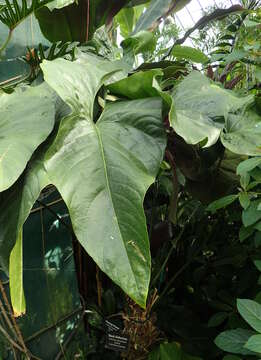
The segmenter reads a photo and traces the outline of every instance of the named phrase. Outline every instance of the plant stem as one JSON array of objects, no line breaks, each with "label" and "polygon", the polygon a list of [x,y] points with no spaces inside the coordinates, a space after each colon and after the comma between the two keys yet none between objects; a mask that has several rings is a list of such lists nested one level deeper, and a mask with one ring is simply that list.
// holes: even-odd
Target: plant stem
[{"label": "plant stem", "polygon": [[23,351],[24,352],[27,359],[30,360],[30,357],[28,349],[27,349],[25,344],[20,330],[12,311],[12,309],[7,297],[5,291],[0,278],[0,289],[3,299],[10,314],[11,320],[13,324],[15,332],[16,332],[17,336],[17,338],[22,347]]},{"label": "plant stem", "polygon": [[155,284],[155,283],[162,272],[166,266],[167,263],[175,247],[176,243],[180,240],[184,233],[185,229],[185,225],[189,223],[199,207],[199,204],[193,211],[189,218],[177,237],[177,238],[172,241],[172,245],[159,271],[156,275],[152,281],[152,285]]},{"label": "plant stem", "polygon": [[8,36],[3,45],[1,46],[0,51],[0,56],[2,52],[2,51],[6,48],[8,44],[11,39],[12,35],[12,30],[9,30]]},{"label": "plant stem", "polygon": [[185,229],[185,227],[183,227],[178,236],[176,239],[172,240],[172,245],[163,263],[158,272],[152,281],[151,285],[153,286],[159,277],[166,266],[167,263],[172,253],[175,248],[177,241],[179,241],[183,234]]},{"label": "plant stem", "polygon": [[98,305],[101,309],[102,303],[102,286],[100,278],[100,270],[98,266],[96,264],[96,275],[97,289]]},{"label": "plant stem", "polygon": [[0,324],[0,331],[11,345],[12,345],[20,351],[24,353],[24,352],[23,348],[14,341],[3,327]]},{"label": "plant stem", "polygon": [[178,202],[179,188],[179,184],[177,174],[177,170],[174,158],[170,151],[166,149],[166,157],[168,160],[172,170],[173,176],[172,175],[173,183],[173,190],[172,194],[170,198],[169,214],[169,218],[176,226],[177,222],[177,212]]},{"label": "plant stem", "polygon": [[17,335],[7,314],[7,313],[1,300],[0,301],[0,309],[2,314],[4,318],[6,323],[12,332],[15,337],[17,338]]}]

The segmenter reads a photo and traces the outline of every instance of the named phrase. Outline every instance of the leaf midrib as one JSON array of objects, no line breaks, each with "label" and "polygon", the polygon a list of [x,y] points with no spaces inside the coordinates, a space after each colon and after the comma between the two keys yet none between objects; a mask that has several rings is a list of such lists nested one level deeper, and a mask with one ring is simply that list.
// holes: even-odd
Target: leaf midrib
[{"label": "leaf midrib", "polygon": [[140,293],[140,290],[138,286],[137,280],[134,274],[136,274],[135,273],[132,266],[126,246],[126,245],[123,239],[118,221],[117,213],[116,212],[112,197],[112,195],[110,187],[108,175],[107,168],[102,140],[99,128],[94,123],[94,126],[97,136],[100,150],[102,159],[105,177],[106,181],[106,185],[109,196],[113,207],[113,211],[116,216],[115,215],[117,226],[117,228],[124,246],[128,260],[129,260],[129,264],[131,268],[133,276],[135,281],[136,287],[139,293]]}]

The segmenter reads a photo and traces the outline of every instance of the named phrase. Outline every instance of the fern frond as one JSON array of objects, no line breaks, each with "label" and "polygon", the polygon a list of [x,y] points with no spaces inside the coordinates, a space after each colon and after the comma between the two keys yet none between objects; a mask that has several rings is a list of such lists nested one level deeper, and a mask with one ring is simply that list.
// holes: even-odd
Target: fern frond
[{"label": "fern frond", "polygon": [[28,52],[25,58],[28,63],[34,67],[38,66],[43,60],[52,60],[69,55],[73,61],[74,57],[74,52],[77,44],[74,41],[73,43],[69,42],[62,42],[62,41],[57,43],[53,43],[50,48],[44,49],[43,45],[40,43],[37,49],[29,49],[28,47]]},{"label": "fern frond", "polygon": [[28,6],[27,0],[22,0],[20,5],[17,0],[11,0],[11,3],[9,0],[5,0],[4,3],[0,4],[0,21],[3,23],[8,26],[11,31],[21,22],[35,11],[39,9],[54,0],[32,0]]}]

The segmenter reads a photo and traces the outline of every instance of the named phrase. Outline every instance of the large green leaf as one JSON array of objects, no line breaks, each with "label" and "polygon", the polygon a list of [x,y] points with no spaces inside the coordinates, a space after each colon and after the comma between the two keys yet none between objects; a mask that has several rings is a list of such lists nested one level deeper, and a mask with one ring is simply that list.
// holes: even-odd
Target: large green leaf
[{"label": "large green leaf", "polygon": [[[1,249],[12,240],[12,246],[20,228],[17,218],[22,220],[26,218],[25,207],[31,208],[41,188],[48,183],[55,184],[67,205],[75,233],[78,239],[104,272],[114,280],[130,296],[142,306],[145,306],[150,276],[150,261],[149,244],[143,205],[143,199],[146,191],[154,180],[163,157],[165,145],[165,136],[161,116],[161,99],[153,98],[108,104],[97,123],[93,121],[93,107],[95,96],[100,87],[115,71],[115,64],[103,61],[89,55],[73,63],[60,59],[50,62],[44,62],[42,66],[45,79],[71,108],[71,114],[62,120],[57,136],[42,160],[38,158],[37,167],[34,160],[23,178],[24,188],[29,193],[17,193],[14,200],[16,212],[12,218],[7,198],[6,205],[12,225],[12,234],[5,230],[0,239],[0,260],[5,261],[10,257],[6,248],[3,255]],[[7,221],[1,211],[0,225]],[[11,188],[5,197],[11,199]]]},{"label": "large green leaf", "polygon": [[261,332],[261,305],[258,303],[252,300],[244,299],[238,299],[237,302],[237,308],[239,312],[244,319],[252,328],[259,332]]},{"label": "large green leaf", "polygon": [[110,91],[114,94],[126,97],[130,99],[134,99],[150,97],[156,97],[160,95],[157,89],[159,86],[157,79],[163,76],[162,70],[158,69],[153,69],[143,72],[138,72],[128,77],[111,84],[108,87]]},{"label": "large green leaf", "polygon": [[254,224],[261,219],[261,211],[257,209],[260,203],[260,200],[253,200],[247,208],[248,209],[244,209],[242,213],[242,220],[245,227],[250,226]]},{"label": "large green leaf", "polygon": [[215,344],[224,351],[236,354],[249,355],[253,355],[253,352],[252,352],[244,347],[246,343],[251,336],[255,334],[253,331],[237,328],[239,329],[225,331],[218,335],[216,339],[215,340]]},{"label": "large green leaf", "polygon": [[192,62],[199,63],[205,63],[208,61],[208,57],[198,49],[187,46],[175,45],[177,46],[174,46],[171,52],[171,54],[179,59],[181,58],[182,59],[191,60]]},{"label": "large green leaf", "polygon": [[[173,109],[170,115],[171,124],[176,132],[183,137],[186,142],[190,144],[202,143],[207,147],[212,145],[217,142],[223,129],[222,140],[223,144],[233,152],[247,154],[247,148],[242,153],[242,145],[234,141],[233,149],[229,144],[229,137],[238,125],[235,122],[233,129],[232,120],[233,116],[241,116],[243,120],[246,107],[254,104],[254,97],[250,95],[243,97],[239,97],[231,91],[224,89],[212,82],[206,77],[199,72],[193,71],[190,75],[185,78],[178,86],[173,95]],[[251,142],[253,132],[249,133],[244,129],[240,129],[240,134],[244,143]]]},{"label": "large green leaf", "polygon": [[84,0],[81,0],[61,9],[56,8],[51,10],[46,7],[40,9],[36,14],[41,29],[46,38],[52,42],[62,41],[77,41],[84,42],[92,37],[96,29],[105,24],[110,23],[114,15],[124,6],[130,1],[126,0],[114,0],[110,1],[98,0],[93,0],[88,2]]},{"label": "large green leaf", "polygon": [[131,8],[124,8],[119,12],[115,18],[116,25],[117,24],[120,28],[120,30],[121,36],[125,38],[129,36],[133,29],[134,23],[134,15],[135,17],[134,9],[130,7]]},{"label": "large green leaf", "polygon": [[[92,93],[98,74],[106,69],[84,68],[61,60],[56,62],[45,62],[42,67],[46,80],[60,96],[72,109],[72,114],[61,126],[55,142],[46,157],[46,165],[50,181],[57,187],[68,207],[76,236],[89,254],[93,257],[99,267],[127,292],[140,305],[145,306],[150,276],[150,264],[149,245],[145,218],[142,205],[146,190],[154,180],[162,158],[165,142],[161,119],[161,100],[156,98],[119,103],[108,105],[96,125],[93,121],[92,109],[94,97]],[[83,79],[84,70],[88,75]]]},{"label": "large green leaf", "polygon": [[230,195],[223,197],[215,201],[208,205],[207,210],[213,212],[213,213],[220,209],[224,208],[233,203],[238,197],[238,195]]},{"label": "large green leaf", "polygon": [[52,130],[54,123],[55,115],[54,102],[52,98],[53,94],[47,89],[46,84],[35,87],[29,88],[23,92],[15,92],[10,95],[4,93],[0,98],[0,127],[1,131],[0,140],[0,192],[5,190],[11,186],[19,177],[36,148],[45,140]]},{"label": "large green leaf", "polygon": [[15,316],[19,316],[25,313],[26,308],[23,287],[23,250],[22,229],[17,237],[17,241],[11,253],[10,258],[9,276],[10,280],[10,292],[12,303],[14,314]]},{"label": "large green leaf", "polygon": [[0,265],[8,272],[10,254],[15,244],[20,241],[20,237],[22,233],[22,227],[41,191],[49,183],[46,172],[43,166],[43,160],[40,158],[29,163],[25,172],[11,188],[0,194]]},{"label": "large green leaf", "polygon": [[126,8],[121,9],[121,10],[114,18],[114,24],[119,27],[122,38],[126,38],[130,36],[132,32],[135,25],[148,4],[139,4],[141,5],[131,7],[130,4],[132,3],[129,3]]},{"label": "large green leaf", "polygon": [[261,116],[257,112],[254,107],[250,109],[244,110],[234,114],[232,113],[228,116],[225,130],[222,134],[221,139],[223,145],[231,151],[236,153],[250,155],[252,156],[261,155]]},{"label": "large green leaf", "polygon": [[135,55],[142,54],[148,52],[153,52],[155,49],[156,45],[156,41],[155,37],[151,32],[147,31],[141,31],[127,38],[123,41],[122,40],[121,45],[123,49],[123,59],[127,62],[133,65],[133,64],[135,60]]},{"label": "large green leaf", "polygon": [[140,71],[109,85],[108,88],[112,93],[117,95],[126,97],[130,99],[134,99],[150,97],[155,97],[159,96],[163,98],[165,108],[168,112],[171,106],[172,102],[171,97],[167,92],[162,91],[159,83],[163,75],[163,71],[160,69],[153,69],[145,71]]},{"label": "large green leaf", "polygon": [[[11,188],[4,192],[0,193],[0,226],[1,230],[0,235],[0,264],[7,270],[9,266],[9,261],[10,253],[16,242],[20,231],[33,206],[41,191],[49,182],[44,165],[43,153],[46,149],[40,155],[36,153],[33,158],[34,160],[29,163],[25,172]],[[13,108],[14,115],[17,109],[16,118],[20,119],[21,114],[29,115],[33,116],[34,112],[38,113],[38,107],[42,110],[44,99],[42,95],[53,98],[54,94],[46,84],[38,87],[28,89],[29,93],[36,94],[35,97],[30,97],[30,100],[23,97],[26,93],[16,95],[19,101],[23,102],[26,111],[21,112],[20,108]],[[86,61],[89,65],[89,72],[93,72],[94,65],[97,71],[92,78],[97,79],[96,84],[90,84],[90,107],[93,107],[94,98],[96,93],[102,84],[104,75],[108,73],[108,63],[111,71],[116,68],[119,69],[120,67],[118,63],[111,63],[100,61],[94,57],[88,56]],[[64,105],[57,109],[56,117],[67,116],[70,112]],[[54,121],[54,103],[47,103],[43,111],[53,111],[52,125]],[[24,141],[29,141],[28,132],[31,136],[31,131],[29,127],[24,135]],[[78,63],[78,68],[85,74],[86,68],[81,66],[81,61],[79,58]],[[70,64],[77,69],[77,62]],[[86,90],[80,87],[77,91]],[[83,96],[88,98],[88,95],[83,93]],[[25,125],[21,123],[22,130]],[[5,97],[12,95],[1,95]],[[39,120],[35,119],[37,125]],[[11,132],[15,135],[17,132]],[[48,119],[43,119],[48,122]],[[41,124],[40,127],[45,125]]]},{"label": "large green leaf", "polygon": [[136,33],[143,30],[147,30],[154,27],[155,22],[156,22],[163,16],[164,16],[170,13],[176,12],[180,10],[190,2],[192,0],[151,0],[150,4],[146,11],[142,14],[138,21],[134,30],[134,33]]},{"label": "large green leaf", "polygon": [[238,175],[242,175],[249,172],[254,169],[261,164],[261,157],[254,157],[241,162],[238,166],[237,169],[237,173]]}]

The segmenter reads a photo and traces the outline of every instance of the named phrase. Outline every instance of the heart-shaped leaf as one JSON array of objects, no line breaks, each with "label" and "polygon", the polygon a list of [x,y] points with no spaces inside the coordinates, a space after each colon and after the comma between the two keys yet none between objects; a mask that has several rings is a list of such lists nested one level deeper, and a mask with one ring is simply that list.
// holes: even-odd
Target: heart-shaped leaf
[{"label": "heart-shaped leaf", "polygon": [[175,131],[189,144],[196,144],[200,143],[206,147],[208,147],[216,143],[220,136],[224,146],[235,153],[252,155],[254,149],[259,152],[261,151],[256,148],[260,138],[260,126],[258,122],[258,115],[249,111],[249,118],[250,122],[243,120],[246,113],[246,108],[254,104],[254,98],[252,95],[241,97],[237,96],[234,92],[224,89],[220,86],[212,82],[206,77],[199,72],[193,70],[177,87],[173,94],[173,108],[170,114],[170,122]]},{"label": "heart-shaped leaf", "polygon": [[161,118],[161,99],[155,98],[116,103],[107,106],[96,125],[93,121],[92,107],[94,99],[92,93],[97,77],[106,67],[96,69],[85,67],[86,78],[83,78],[84,64],[79,65],[76,69],[74,64],[62,60],[55,62],[45,62],[42,67],[46,80],[60,96],[72,109],[72,115],[61,124],[56,140],[46,156],[46,166],[50,180],[57,187],[68,207],[77,238],[103,271],[118,284],[140,305],[145,306],[150,276],[150,264],[149,245],[145,218],[142,205],[145,192],[154,180],[163,156],[165,141]]},{"label": "heart-shaped leaf", "polygon": [[[46,81],[71,108],[71,114],[63,119],[54,141],[47,144],[49,148],[46,154],[42,151],[42,160],[37,156],[23,178],[23,191],[14,187],[6,193],[7,214],[12,218],[12,227],[5,230],[0,239],[0,260],[5,262],[9,255],[7,249],[2,253],[5,243],[16,240],[21,224],[28,214],[41,189],[48,183],[54,184],[66,202],[77,238],[103,271],[140,305],[145,306],[150,277],[150,259],[149,244],[143,205],[143,201],[146,191],[155,178],[162,160],[165,147],[165,135],[162,122],[161,98],[153,98],[114,103],[107,105],[98,121],[94,122],[93,107],[96,94],[103,83],[108,81],[119,67],[115,63],[102,61],[92,56],[86,56],[73,63],[62,59],[43,63],[42,67]],[[6,218],[1,211],[0,224],[5,224]],[[15,199],[8,206],[8,200],[12,199],[12,189],[16,194]],[[13,206],[18,209],[12,217]]]}]

